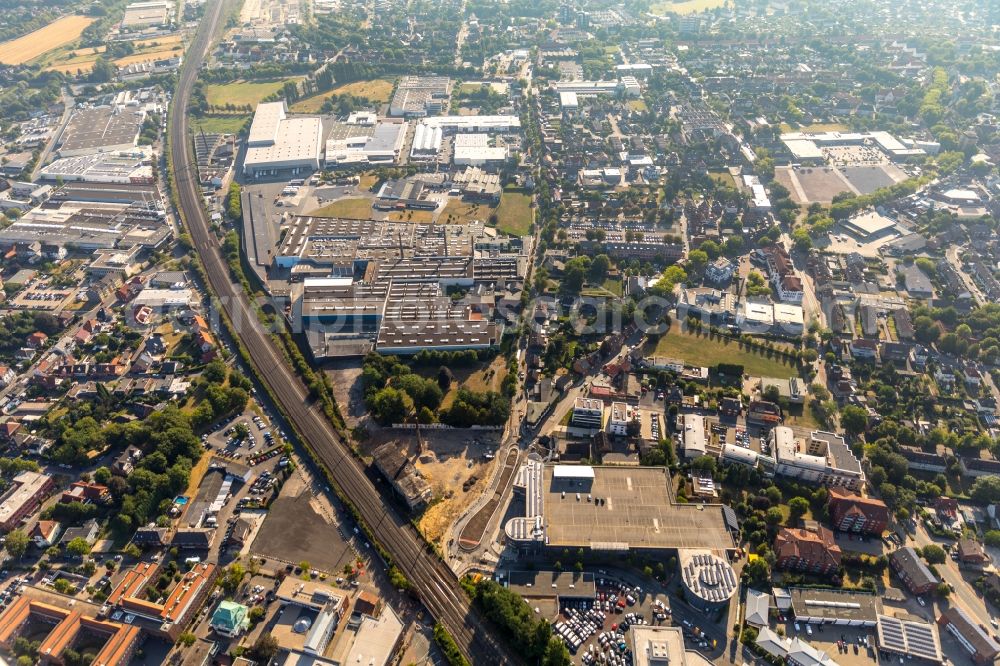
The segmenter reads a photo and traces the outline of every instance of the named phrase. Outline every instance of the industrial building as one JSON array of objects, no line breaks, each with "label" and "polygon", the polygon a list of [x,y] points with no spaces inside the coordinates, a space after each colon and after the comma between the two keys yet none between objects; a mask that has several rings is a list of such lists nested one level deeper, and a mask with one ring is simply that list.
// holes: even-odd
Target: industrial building
[{"label": "industrial building", "polygon": [[92,183],[137,183],[150,184],[154,182],[150,150],[141,148],[132,150],[98,153],[58,159],[40,169],[40,177],[44,180],[69,182],[78,181]]},{"label": "industrial building", "polygon": [[256,177],[288,171],[294,174],[300,171],[314,171],[319,169],[322,147],[322,123],[319,117],[288,118],[285,101],[258,104],[246,142],[247,146],[243,170],[248,176]]},{"label": "industrial building", "polygon": [[402,122],[380,122],[372,127],[370,132],[360,132],[356,135],[340,139],[327,139],[325,146],[325,164],[329,167],[337,167],[393,164],[398,162],[405,139],[408,125]]},{"label": "industrial building", "polygon": [[412,118],[438,114],[447,108],[451,94],[452,84],[451,79],[446,77],[403,76],[398,83],[389,107],[389,115],[396,117],[407,117]]},{"label": "industrial building", "polygon": [[884,236],[896,230],[896,222],[875,211],[868,211],[842,221],[845,229],[859,239],[867,242]]},{"label": "industrial building", "polygon": [[136,146],[146,115],[144,108],[133,106],[114,105],[110,106],[87,107],[74,110],[61,136],[58,151],[59,156],[64,158],[97,153],[112,153],[133,150]]},{"label": "industrial building", "polygon": [[458,166],[469,166],[478,167],[491,166],[495,167],[503,164],[508,159],[508,151],[506,145],[491,145],[490,136],[482,133],[463,133],[455,135],[454,140],[453,165]]},{"label": "industrial building", "polygon": [[347,606],[345,596],[338,593],[328,585],[321,582],[287,577],[281,582],[275,594],[284,611],[271,632],[282,648],[291,651],[299,652],[320,658],[326,650],[336,629],[340,623]]},{"label": "industrial building", "polygon": [[431,129],[440,129],[443,134],[453,134],[470,132],[477,133],[510,133],[519,131],[521,127],[519,116],[514,115],[450,115],[424,118],[420,123]]},{"label": "industrial building", "polygon": [[454,300],[447,295],[448,287],[490,289],[498,283],[515,283],[523,279],[527,261],[520,240],[499,236],[479,222],[457,225],[294,217],[281,245],[275,254],[276,267],[287,271],[294,284],[292,292],[292,319],[305,331],[315,358],[363,354],[375,347],[388,353],[409,354],[425,349],[484,349],[499,343],[504,326],[494,321],[494,308],[489,302]]},{"label": "industrial building", "polygon": [[27,212],[23,216],[0,231],[0,248],[10,247],[17,243],[37,242],[59,248],[70,246],[77,250],[88,251],[118,247],[124,249],[138,245],[154,249],[159,247],[172,236],[170,228],[165,222],[164,213],[160,211],[151,211],[128,205],[66,203],[58,208],[37,208]]},{"label": "industrial building", "polygon": [[921,147],[908,147],[887,132],[882,131],[868,132],[833,132],[810,133],[794,132],[781,134],[780,138],[791,154],[794,161],[804,165],[815,165],[824,163],[827,159],[824,149],[842,146],[871,146],[879,149],[890,159],[898,161],[921,157],[927,154]]},{"label": "industrial building", "polygon": [[411,159],[419,161],[422,160],[431,160],[435,159],[442,146],[443,136],[443,131],[441,126],[430,126],[422,122],[415,125],[414,137],[411,146]]},{"label": "industrial building", "polygon": [[522,551],[576,549],[580,548],[597,552],[624,552],[634,551],[655,553],[682,548],[723,552],[733,548],[732,535],[722,505],[700,504],[673,504],[669,489],[669,475],[663,467],[621,467],[551,464],[529,461],[520,469],[514,485],[525,489],[527,515],[511,518],[503,528],[508,542]]},{"label": "industrial building", "polygon": [[126,6],[121,26],[123,32],[133,31],[156,26],[168,25],[171,21],[171,16],[173,12],[173,4],[164,0],[151,0],[149,1],[132,3]]},{"label": "industrial building", "polygon": [[768,440],[775,457],[777,474],[809,482],[830,486],[839,486],[856,491],[862,486],[865,477],[860,462],[842,437],[834,433],[815,431],[810,434],[808,440],[798,439],[792,429],[786,426],[777,426],[768,435]]}]

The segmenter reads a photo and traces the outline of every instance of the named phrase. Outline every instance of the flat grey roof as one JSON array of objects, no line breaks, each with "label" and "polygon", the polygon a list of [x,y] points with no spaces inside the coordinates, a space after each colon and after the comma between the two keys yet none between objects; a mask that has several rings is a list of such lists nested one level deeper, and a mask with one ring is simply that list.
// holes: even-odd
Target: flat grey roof
[{"label": "flat grey roof", "polygon": [[801,588],[790,588],[789,592],[792,600],[792,607],[798,617],[817,617],[868,622],[874,624],[880,611],[879,596],[852,590]]},{"label": "flat grey roof", "polygon": [[[722,550],[734,548],[733,540],[726,528],[721,505],[673,504],[668,489],[668,474],[664,468],[594,466],[594,481],[575,479],[553,480],[553,466],[544,467],[543,500],[546,536],[550,547],[588,547],[600,550],[699,548]],[[587,502],[587,494],[602,499],[604,503]],[[576,492],[582,493],[580,501],[576,500]]]},{"label": "flat grey roof", "polygon": [[508,588],[522,597],[543,597],[588,598],[593,599],[596,595],[596,586],[594,574],[585,572],[523,571],[508,571],[507,576]]},{"label": "flat grey roof", "polygon": [[60,151],[65,153],[69,151],[90,150],[97,152],[101,147],[135,143],[145,116],[143,111],[130,108],[95,107],[75,110],[64,132]]}]

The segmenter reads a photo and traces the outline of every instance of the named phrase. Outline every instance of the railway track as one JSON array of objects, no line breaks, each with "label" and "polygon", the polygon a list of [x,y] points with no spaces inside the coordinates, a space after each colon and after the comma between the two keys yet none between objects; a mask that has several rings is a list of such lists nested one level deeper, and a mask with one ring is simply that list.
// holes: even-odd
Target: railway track
[{"label": "railway track", "polygon": [[267,387],[302,438],[342,491],[415,589],[430,614],[447,629],[467,658],[474,664],[516,664],[520,661],[492,636],[482,617],[474,610],[452,571],[429,550],[409,522],[383,501],[379,491],[366,475],[362,463],[354,457],[318,405],[311,400],[307,388],[286,362],[282,353],[257,318],[245,293],[231,279],[217,239],[211,234],[202,203],[192,145],[188,138],[188,108],[191,91],[222,16],[223,0],[209,0],[205,15],[189,48],[170,108],[168,126],[174,181],[183,221],[204,267],[209,289],[231,322],[234,334],[247,350],[258,378]]}]

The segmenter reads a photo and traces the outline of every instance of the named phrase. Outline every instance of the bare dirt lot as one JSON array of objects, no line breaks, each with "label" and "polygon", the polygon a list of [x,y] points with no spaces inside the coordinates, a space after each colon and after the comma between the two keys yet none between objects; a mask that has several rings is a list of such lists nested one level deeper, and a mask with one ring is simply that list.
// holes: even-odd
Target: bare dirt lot
[{"label": "bare dirt lot", "polygon": [[862,194],[868,194],[878,189],[890,186],[904,179],[907,175],[894,165],[882,165],[878,166],[853,166],[843,167],[841,170],[849,182]]},{"label": "bare dirt lot", "polygon": [[830,202],[837,193],[851,190],[841,176],[835,169],[828,167],[805,167],[794,170],[794,176],[798,181],[809,202],[817,201],[822,202]]},{"label": "bare dirt lot", "polygon": [[354,359],[335,363],[325,369],[332,382],[335,400],[340,407],[348,427],[353,427],[359,424],[367,413],[361,388],[360,379],[362,371],[360,361]]},{"label": "bare dirt lot", "polygon": [[429,540],[437,541],[442,539],[450,526],[459,516],[462,510],[480,490],[481,485],[491,477],[494,460],[487,461],[484,456],[487,452],[496,452],[500,433],[491,431],[454,430],[421,430],[422,454],[414,432],[401,430],[381,430],[374,433],[362,446],[366,453],[386,442],[394,442],[404,449],[418,470],[432,486],[436,502],[424,512],[417,525]]}]

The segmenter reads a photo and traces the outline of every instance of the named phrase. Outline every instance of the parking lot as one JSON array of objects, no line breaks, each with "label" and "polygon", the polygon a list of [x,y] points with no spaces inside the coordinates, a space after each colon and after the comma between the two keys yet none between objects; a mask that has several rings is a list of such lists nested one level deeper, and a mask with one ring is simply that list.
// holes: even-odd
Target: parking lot
[{"label": "parking lot", "polygon": [[207,448],[213,451],[217,456],[234,460],[247,464],[260,462],[260,455],[284,443],[284,433],[276,428],[271,428],[266,419],[249,410],[231,420],[203,438]]},{"label": "parking lot", "polygon": [[[671,612],[667,596],[661,593],[657,594],[619,581],[601,577],[599,572],[596,580],[597,598],[593,601],[583,601],[564,604],[553,621],[553,631],[560,638],[575,657],[574,663],[622,665],[632,663],[627,632],[632,625],[670,625]],[[686,637],[695,640],[694,627],[685,628]]]}]

